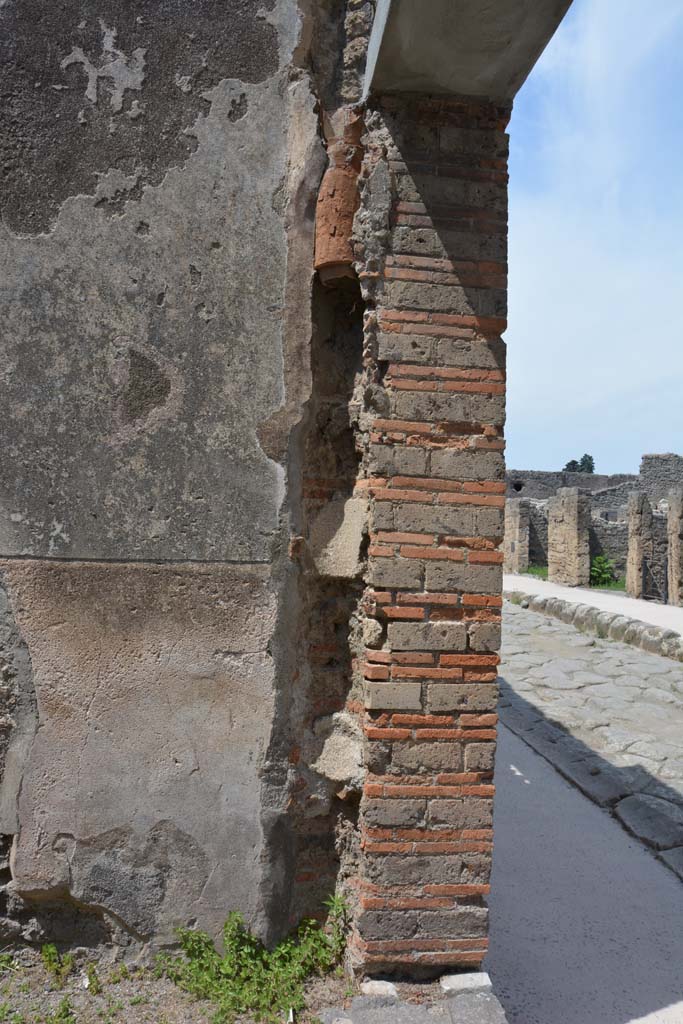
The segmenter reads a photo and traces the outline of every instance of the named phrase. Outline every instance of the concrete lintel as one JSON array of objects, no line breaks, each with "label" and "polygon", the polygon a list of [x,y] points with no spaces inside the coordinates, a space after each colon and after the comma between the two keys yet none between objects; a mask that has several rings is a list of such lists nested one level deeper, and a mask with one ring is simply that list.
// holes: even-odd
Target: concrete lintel
[{"label": "concrete lintel", "polygon": [[570,6],[571,0],[423,0],[378,0],[369,49],[365,83],[365,97],[370,91],[391,92],[403,91],[467,95],[510,101],[520,88]]}]

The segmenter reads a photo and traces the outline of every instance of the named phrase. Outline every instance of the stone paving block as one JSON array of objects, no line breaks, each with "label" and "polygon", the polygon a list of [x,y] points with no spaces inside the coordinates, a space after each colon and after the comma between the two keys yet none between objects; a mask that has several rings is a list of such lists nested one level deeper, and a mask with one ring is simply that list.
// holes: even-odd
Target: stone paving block
[{"label": "stone paving block", "polygon": [[440,979],[440,986],[446,993],[454,995],[465,992],[478,991],[490,991],[492,987],[490,976],[486,972],[480,971],[446,975]]},{"label": "stone paving block", "polygon": [[670,850],[664,851],[660,854],[660,858],[683,880],[683,845]]},{"label": "stone paving block", "polygon": [[[449,1005],[445,1002],[432,1007],[397,1002],[375,997],[358,997],[353,1000],[350,1009],[335,1009],[323,1011],[319,1016],[323,1024],[337,1024],[341,1021],[348,1021],[352,1024],[453,1024],[454,1019],[451,1015]],[[493,1017],[490,1024],[497,1024]],[[458,1024],[470,1024],[464,1020]],[[477,1024],[475,1018],[471,1024]],[[484,1024],[490,1023],[485,1018]]]},{"label": "stone paving block", "polygon": [[628,797],[620,801],[614,810],[617,816],[633,834],[658,850],[664,850],[683,845],[683,808],[675,804],[652,795],[640,793]]},{"label": "stone paving block", "polygon": [[470,991],[444,997],[443,1001],[429,1005],[411,1004],[381,997],[356,997],[349,1008],[324,1010],[320,1015],[321,1024],[507,1024],[507,1019],[499,1001],[490,990]]},{"label": "stone paving block", "polygon": [[452,1024],[507,1024],[507,1019],[500,1003],[491,992],[481,991],[479,992],[466,992],[449,999]]}]

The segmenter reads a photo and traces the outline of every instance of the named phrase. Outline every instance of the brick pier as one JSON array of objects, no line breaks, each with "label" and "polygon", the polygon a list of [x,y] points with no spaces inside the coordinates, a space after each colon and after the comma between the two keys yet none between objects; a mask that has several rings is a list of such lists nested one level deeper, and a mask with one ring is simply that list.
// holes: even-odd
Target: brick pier
[{"label": "brick pier", "polygon": [[487,906],[492,845],[492,807],[503,558],[505,349],[500,336],[506,325],[507,106],[461,100],[386,96],[368,110],[358,250],[366,306],[364,406],[359,419],[359,444],[364,450],[362,487],[371,495],[369,565],[363,610],[383,628],[366,652],[364,697],[367,777],[361,810],[362,866],[354,952],[369,970],[390,970],[477,966],[486,954]]}]

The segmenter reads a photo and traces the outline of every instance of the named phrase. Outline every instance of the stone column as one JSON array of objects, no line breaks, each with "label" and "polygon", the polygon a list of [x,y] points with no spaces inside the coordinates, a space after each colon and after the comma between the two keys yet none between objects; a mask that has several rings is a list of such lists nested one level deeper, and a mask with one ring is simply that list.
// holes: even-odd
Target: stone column
[{"label": "stone column", "polygon": [[667,522],[668,550],[668,603],[675,605],[683,605],[683,489],[677,489],[670,492]]},{"label": "stone column", "polygon": [[367,626],[363,699],[366,773],[360,816],[359,914],[352,949],[357,962],[374,971],[478,966],[486,953],[487,907],[492,846],[492,802],[501,606],[504,481],[504,345],[500,337],[506,325],[506,172],[508,107],[478,101],[384,96],[368,110],[361,206],[357,219],[359,267],[366,302],[364,379],[359,389],[358,445],[363,449],[363,485],[371,500],[369,562],[364,604]]},{"label": "stone column", "polygon": [[525,499],[507,499],[505,505],[504,566],[504,572],[517,573],[525,572],[529,565],[529,540],[530,536],[529,505]]},{"label": "stone column", "polygon": [[638,492],[630,496],[628,506],[628,521],[629,527],[626,578],[626,590],[628,595],[635,598],[642,598],[644,590],[644,575],[643,568],[647,554],[651,551],[652,543],[652,510],[648,499],[645,494]]},{"label": "stone column", "polygon": [[590,504],[589,496],[583,493],[577,488],[561,488],[548,503],[548,577],[550,581],[572,586],[588,586],[590,581],[590,552],[589,548]]}]

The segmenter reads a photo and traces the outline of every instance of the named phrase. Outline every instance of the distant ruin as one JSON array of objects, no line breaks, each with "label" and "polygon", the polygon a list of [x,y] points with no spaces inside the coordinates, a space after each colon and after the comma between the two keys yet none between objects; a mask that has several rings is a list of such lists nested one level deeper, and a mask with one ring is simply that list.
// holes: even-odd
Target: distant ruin
[{"label": "distant ruin", "polygon": [[673,604],[683,604],[683,586],[681,582],[681,544],[683,511],[683,456],[667,453],[643,455],[639,474],[602,475],[581,473],[508,470],[506,474],[505,572],[525,572],[529,565],[548,566],[548,580],[575,586],[587,586],[590,581],[590,564],[595,557],[602,555],[611,560],[616,576],[626,578],[626,590],[629,596]]}]

